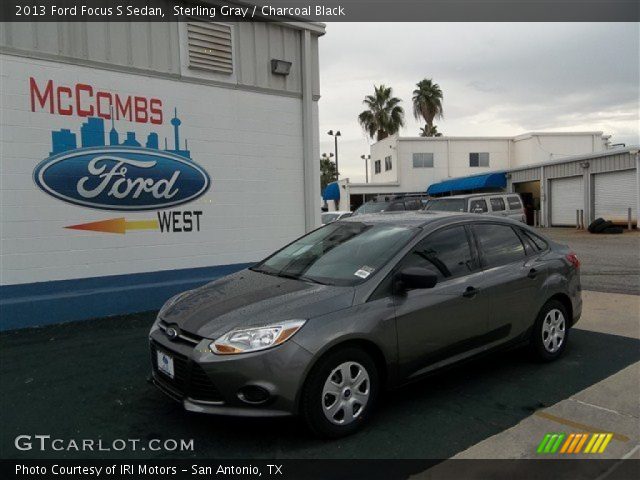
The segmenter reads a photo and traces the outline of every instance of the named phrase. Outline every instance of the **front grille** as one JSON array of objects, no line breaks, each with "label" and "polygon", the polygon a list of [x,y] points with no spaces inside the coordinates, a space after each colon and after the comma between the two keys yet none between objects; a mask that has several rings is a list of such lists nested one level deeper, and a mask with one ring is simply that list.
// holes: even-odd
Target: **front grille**
[{"label": "front grille", "polygon": [[[196,401],[215,402],[222,402],[223,400],[220,393],[200,366],[185,356],[160,346],[157,342],[151,340],[150,345],[151,361],[154,374],[156,379],[163,387],[168,389],[181,398],[189,398]],[[174,379],[171,378],[163,372],[159,371],[157,364],[157,354],[158,350],[164,352],[172,357],[174,362]]]},{"label": "front grille", "polygon": [[165,320],[160,320],[158,325],[161,330],[166,333],[167,328],[171,326],[179,330],[179,336],[172,340],[172,341],[181,343],[185,344],[196,345],[203,339],[203,337],[190,333],[184,331],[178,328],[177,326],[169,324]]}]

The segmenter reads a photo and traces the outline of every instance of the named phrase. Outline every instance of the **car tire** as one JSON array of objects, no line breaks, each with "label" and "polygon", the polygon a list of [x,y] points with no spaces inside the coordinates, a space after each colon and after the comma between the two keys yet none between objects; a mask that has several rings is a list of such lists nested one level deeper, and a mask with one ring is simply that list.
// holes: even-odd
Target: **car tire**
[{"label": "car tire", "polygon": [[598,226],[605,222],[606,221],[602,218],[596,218],[588,227],[588,231],[591,233],[596,233],[595,230]]},{"label": "car tire", "polygon": [[594,227],[593,232],[594,233],[598,234],[603,233],[604,230],[613,226],[614,226],[613,222],[605,220],[605,221],[601,223]]},{"label": "car tire", "polygon": [[308,426],[314,434],[326,438],[338,438],[352,434],[361,428],[369,419],[375,406],[379,390],[379,377],[375,363],[369,355],[361,349],[353,347],[346,347],[329,353],[318,361],[308,376],[303,389],[301,400],[301,413]]},{"label": "car tire", "polygon": [[561,356],[565,350],[568,341],[571,321],[566,308],[560,301],[551,299],[543,306],[538,315],[532,331],[532,335],[530,341],[530,349],[534,359],[545,362],[549,362],[555,360]]}]

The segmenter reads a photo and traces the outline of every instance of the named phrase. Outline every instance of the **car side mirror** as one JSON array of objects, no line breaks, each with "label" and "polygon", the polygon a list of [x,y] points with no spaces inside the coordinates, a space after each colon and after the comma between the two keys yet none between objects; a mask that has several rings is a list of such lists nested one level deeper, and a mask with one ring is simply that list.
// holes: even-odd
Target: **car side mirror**
[{"label": "car side mirror", "polygon": [[398,272],[397,279],[401,282],[403,289],[424,289],[433,288],[437,283],[437,274],[430,269],[419,267],[408,267]]}]

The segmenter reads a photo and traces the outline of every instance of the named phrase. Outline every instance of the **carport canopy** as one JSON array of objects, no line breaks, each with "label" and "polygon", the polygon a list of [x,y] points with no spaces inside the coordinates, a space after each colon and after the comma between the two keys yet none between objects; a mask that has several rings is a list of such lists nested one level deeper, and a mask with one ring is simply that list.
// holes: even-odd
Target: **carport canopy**
[{"label": "carport canopy", "polygon": [[506,177],[505,172],[494,172],[486,174],[464,177],[448,180],[433,184],[428,187],[426,193],[430,195],[452,192],[457,192],[489,188],[506,188]]},{"label": "carport canopy", "polygon": [[340,200],[340,192],[338,182],[334,182],[327,185],[323,191],[322,196],[324,200]]}]

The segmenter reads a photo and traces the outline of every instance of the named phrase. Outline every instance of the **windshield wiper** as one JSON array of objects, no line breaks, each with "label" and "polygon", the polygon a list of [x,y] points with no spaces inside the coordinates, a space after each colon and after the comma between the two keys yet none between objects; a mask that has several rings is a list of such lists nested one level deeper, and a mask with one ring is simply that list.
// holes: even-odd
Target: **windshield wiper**
[{"label": "windshield wiper", "polygon": [[304,276],[299,276],[298,278],[301,280],[306,281],[317,284],[322,285],[333,285],[330,283],[321,281],[310,277]]},{"label": "windshield wiper", "polygon": [[299,280],[311,283],[322,285],[332,285],[331,283],[323,282],[310,277],[282,272],[264,270],[264,269],[250,267],[250,270],[268,275],[273,276],[290,279]]}]

